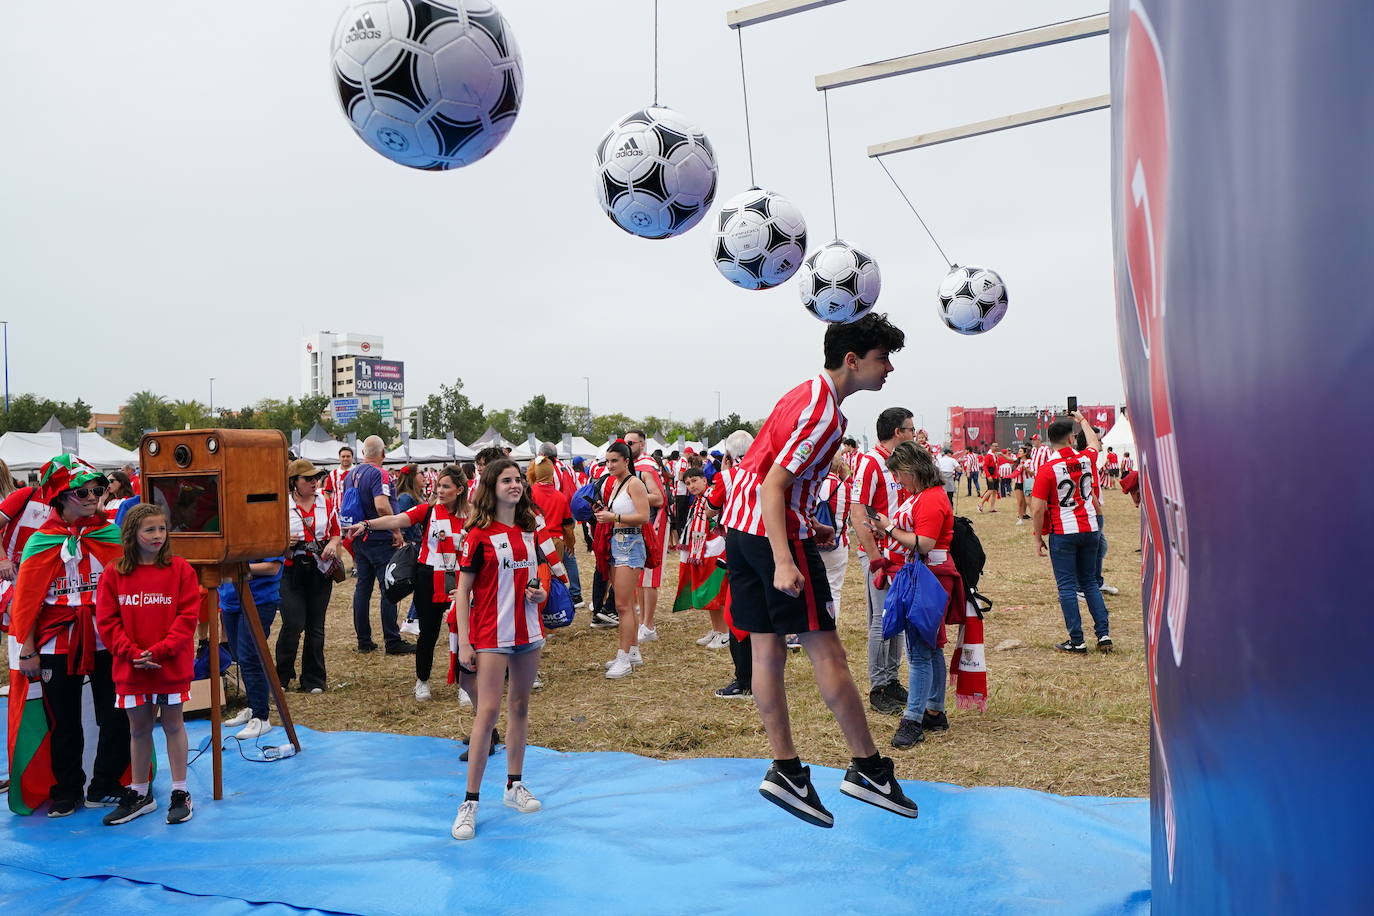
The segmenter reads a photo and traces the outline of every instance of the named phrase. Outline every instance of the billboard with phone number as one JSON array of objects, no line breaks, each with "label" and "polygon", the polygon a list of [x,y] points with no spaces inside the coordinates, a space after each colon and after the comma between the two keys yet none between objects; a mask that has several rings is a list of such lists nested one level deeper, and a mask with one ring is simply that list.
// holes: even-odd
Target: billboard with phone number
[{"label": "billboard with phone number", "polygon": [[354,389],[356,394],[376,394],[400,396],[404,394],[404,363],[399,361],[356,358],[354,364]]}]

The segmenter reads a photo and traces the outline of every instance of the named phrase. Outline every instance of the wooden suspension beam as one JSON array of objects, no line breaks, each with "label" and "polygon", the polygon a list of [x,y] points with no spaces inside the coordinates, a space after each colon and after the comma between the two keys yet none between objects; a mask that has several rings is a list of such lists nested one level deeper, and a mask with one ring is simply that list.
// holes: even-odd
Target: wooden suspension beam
[{"label": "wooden suspension beam", "polygon": [[966,138],[1000,131],[1103,109],[1110,108],[1110,95],[1101,95],[961,126],[872,145],[867,148],[868,157],[877,157]]},{"label": "wooden suspension beam", "polygon": [[854,67],[815,77],[816,90],[837,88],[914,72],[962,63],[1084,38],[1107,34],[1109,17],[1106,13],[956,45]]},{"label": "wooden suspension beam", "polygon": [[733,29],[768,21],[834,4],[844,0],[767,0],[726,12],[726,25]]}]

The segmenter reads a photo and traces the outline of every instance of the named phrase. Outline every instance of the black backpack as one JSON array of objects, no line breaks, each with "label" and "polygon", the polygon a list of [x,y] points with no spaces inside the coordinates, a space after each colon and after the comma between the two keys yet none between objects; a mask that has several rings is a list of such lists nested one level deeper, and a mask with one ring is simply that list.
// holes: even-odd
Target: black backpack
[{"label": "black backpack", "polygon": [[967,591],[971,593],[976,592],[978,583],[986,563],[986,554],[970,520],[966,517],[956,516],[953,521],[953,534],[949,552],[952,559],[962,578]]}]

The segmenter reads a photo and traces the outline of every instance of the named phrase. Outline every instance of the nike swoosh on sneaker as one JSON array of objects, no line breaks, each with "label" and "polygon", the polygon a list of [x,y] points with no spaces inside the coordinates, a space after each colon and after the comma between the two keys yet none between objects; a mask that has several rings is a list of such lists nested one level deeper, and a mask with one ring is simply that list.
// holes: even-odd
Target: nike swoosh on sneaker
[{"label": "nike swoosh on sneaker", "polygon": [[884,795],[890,796],[892,793],[892,782],[879,783],[866,776],[863,776],[864,780],[871,786],[876,789]]},{"label": "nike swoosh on sneaker", "polygon": [[802,798],[808,798],[812,789],[809,784],[799,787],[785,775],[780,770],[778,774],[791,789],[796,794]]}]

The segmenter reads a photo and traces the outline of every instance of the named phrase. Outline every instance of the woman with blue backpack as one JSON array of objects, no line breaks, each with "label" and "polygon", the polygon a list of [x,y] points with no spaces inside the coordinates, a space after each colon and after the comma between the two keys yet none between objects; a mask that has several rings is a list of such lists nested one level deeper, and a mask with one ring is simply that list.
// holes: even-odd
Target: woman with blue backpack
[{"label": "woman with blue backpack", "polygon": [[[881,513],[868,525],[890,537],[890,561],[900,567],[912,562],[922,562],[935,577],[919,577],[926,583],[937,581],[944,594],[933,596],[939,600],[935,615],[939,622],[931,629],[920,631],[911,623],[906,626],[909,676],[907,705],[891,742],[893,748],[906,749],[924,740],[925,731],[948,731],[949,725],[945,712],[946,672],[943,648],[946,642],[944,622],[949,619],[949,606],[964,599],[963,581],[948,552],[953,538],[953,509],[944,494],[942,475],[927,451],[910,441],[898,444],[885,463],[898,483],[909,495],[890,518]],[[899,591],[898,579],[894,577],[890,593]]]}]

